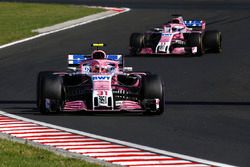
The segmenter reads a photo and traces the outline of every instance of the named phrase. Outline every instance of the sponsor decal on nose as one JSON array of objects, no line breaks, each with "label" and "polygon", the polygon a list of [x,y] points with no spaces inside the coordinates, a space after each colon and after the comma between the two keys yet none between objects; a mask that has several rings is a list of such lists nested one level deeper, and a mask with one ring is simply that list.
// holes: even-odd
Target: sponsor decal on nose
[{"label": "sponsor decal on nose", "polygon": [[111,77],[109,76],[93,76],[92,79],[94,81],[105,81],[110,80]]}]

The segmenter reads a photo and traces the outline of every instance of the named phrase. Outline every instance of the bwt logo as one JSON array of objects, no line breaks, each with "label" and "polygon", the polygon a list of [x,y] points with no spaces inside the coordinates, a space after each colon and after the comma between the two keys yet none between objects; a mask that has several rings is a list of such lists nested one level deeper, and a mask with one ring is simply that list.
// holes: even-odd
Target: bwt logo
[{"label": "bwt logo", "polygon": [[111,77],[109,76],[92,76],[92,80],[95,81],[101,81],[110,80]]},{"label": "bwt logo", "polygon": [[166,33],[162,33],[162,36],[172,36],[172,34]]}]

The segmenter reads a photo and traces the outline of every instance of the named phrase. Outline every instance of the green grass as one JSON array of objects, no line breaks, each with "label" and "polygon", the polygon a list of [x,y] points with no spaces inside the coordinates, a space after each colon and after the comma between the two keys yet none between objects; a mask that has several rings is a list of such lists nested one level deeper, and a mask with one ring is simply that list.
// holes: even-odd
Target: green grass
[{"label": "green grass", "polygon": [[0,139],[0,167],[98,167],[98,165],[91,164],[77,159],[70,158],[66,158],[62,156],[59,156],[51,152],[37,148],[27,145]]},{"label": "green grass", "polygon": [[93,8],[86,8],[85,6],[53,4],[49,4],[27,3],[14,3],[0,2],[0,45],[37,34],[31,31],[32,30],[49,26],[69,20],[78,18],[82,17],[103,11],[103,9]]}]

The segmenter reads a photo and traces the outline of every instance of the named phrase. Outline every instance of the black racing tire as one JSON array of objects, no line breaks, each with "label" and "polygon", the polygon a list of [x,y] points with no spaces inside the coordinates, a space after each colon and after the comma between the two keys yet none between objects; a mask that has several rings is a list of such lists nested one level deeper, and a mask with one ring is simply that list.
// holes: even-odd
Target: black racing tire
[{"label": "black racing tire", "polygon": [[144,35],[141,33],[132,33],[130,37],[130,47],[138,48],[142,48],[143,47],[144,39]]},{"label": "black racing tire", "polygon": [[43,72],[39,72],[37,76],[36,92],[37,101],[36,99],[37,104],[36,102],[38,109],[40,105],[41,105],[42,93],[42,83],[44,78],[50,75],[53,75],[53,71],[41,71]]},{"label": "black racing tire", "polygon": [[213,53],[221,53],[222,51],[222,37],[221,32],[220,32],[216,30],[211,30],[209,31],[205,31],[203,38],[204,47],[206,51],[206,52]]},{"label": "black racing tire", "polygon": [[144,35],[141,33],[132,33],[130,37],[130,46],[131,50],[130,51],[130,55],[138,55],[142,48],[143,48],[144,44]]},{"label": "black racing tire", "polygon": [[[62,77],[58,76],[59,75],[54,75],[50,72],[40,72],[38,76],[37,85],[37,106],[39,110],[42,114],[45,114],[51,112],[57,112],[61,111],[62,104],[63,90],[63,82]],[[51,106],[50,110],[46,109],[45,103],[46,99],[50,99],[50,102]]]},{"label": "black racing tire", "polygon": [[45,92],[44,97],[51,99],[61,99],[62,95],[63,86],[62,77],[61,77],[57,75],[51,75],[45,78],[44,79],[42,85],[43,83],[44,94]]},{"label": "black racing tire", "polygon": [[152,46],[152,34],[146,33],[144,35],[143,43],[144,47],[149,48],[153,47]]},{"label": "black racing tire", "polygon": [[189,47],[197,47],[197,54],[196,52],[195,56],[202,56],[204,53],[204,49],[203,45],[202,36],[200,33],[190,33],[188,37],[187,44]]},{"label": "black racing tire", "polygon": [[129,51],[129,56],[138,56],[140,53],[141,49],[139,48],[137,48],[131,47]]},{"label": "black racing tire", "polygon": [[160,105],[158,110],[156,111],[152,111],[152,110],[143,112],[146,115],[159,115],[163,113],[164,112],[165,104],[165,89],[164,85],[161,80],[159,76],[158,75],[150,74],[149,75],[143,76],[142,79],[141,95],[142,99],[152,99],[159,98],[160,100]]}]

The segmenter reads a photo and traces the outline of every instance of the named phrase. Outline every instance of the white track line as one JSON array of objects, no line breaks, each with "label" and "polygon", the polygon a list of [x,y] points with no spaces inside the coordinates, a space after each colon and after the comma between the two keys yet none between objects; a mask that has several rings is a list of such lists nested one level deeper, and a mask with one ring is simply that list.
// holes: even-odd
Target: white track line
[{"label": "white track line", "polygon": [[[119,152],[124,151],[131,152],[144,150],[163,155],[179,158],[185,160],[193,161],[196,162],[215,166],[232,167],[231,165],[210,161],[185,155],[175,153],[167,151],[149,147],[136,144],[119,140],[101,136],[76,130],[71,129],[54,125],[21,117],[16,115],[10,114],[0,110],[0,114],[5,116],[32,123],[47,127],[61,130],[66,132],[60,132],[51,134],[52,135],[56,135],[61,134],[58,136],[51,136],[52,139],[60,136],[64,136],[66,137],[71,133],[76,134],[72,136],[74,136],[81,135],[96,139],[107,141],[113,143],[118,144],[129,147],[131,148],[117,148],[97,149],[79,149],[73,150],[75,149],[69,149],[69,151],[82,154],[87,153],[104,153],[110,151],[115,152]],[[36,133],[31,135],[29,134],[16,134],[13,136],[28,138],[39,139],[39,135],[44,135],[44,133]],[[124,166],[125,165],[130,162],[124,162]],[[50,137],[46,136],[46,139]],[[202,167],[203,165],[198,164]],[[49,135],[50,133],[45,133]]]}]

